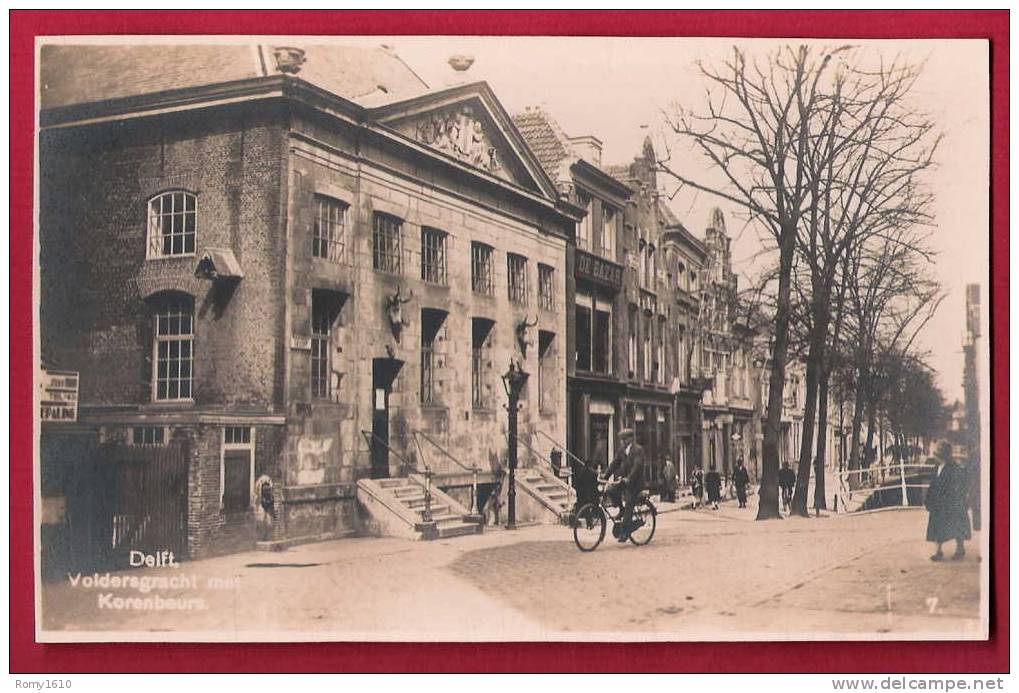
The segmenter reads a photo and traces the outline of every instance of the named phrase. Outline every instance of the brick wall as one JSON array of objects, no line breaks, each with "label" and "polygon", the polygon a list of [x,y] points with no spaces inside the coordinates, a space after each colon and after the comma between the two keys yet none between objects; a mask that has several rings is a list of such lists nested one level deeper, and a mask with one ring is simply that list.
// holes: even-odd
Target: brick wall
[{"label": "brick wall", "polygon": [[[195,406],[235,406],[265,410],[281,400],[277,339],[282,315],[282,253],[280,219],[281,120],[268,108],[254,114],[231,109],[217,113],[170,116],[64,131],[46,131],[41,136],[40,244],[43,360],[48,366],[81,371],[81,406],[143,404],[152,401],[151,318],[144,299],[161,290],[181,290],[195,296]],[[146,259],[147,203],[153,195],[173,188],[197,193],[197,255],[210,246],[232,249],[245,274],[231,296],[214,294],[211,282],[194,279],[196,257]]]}]

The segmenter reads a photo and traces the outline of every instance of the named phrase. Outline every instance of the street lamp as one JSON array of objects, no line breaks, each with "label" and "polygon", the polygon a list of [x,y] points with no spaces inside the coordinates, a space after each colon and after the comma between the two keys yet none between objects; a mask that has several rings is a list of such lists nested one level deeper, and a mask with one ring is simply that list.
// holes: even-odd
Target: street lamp
[{"label": "street lamp", "polygon": [[508,491],[507,495],[508,509],[507,529],[515,529],[515,499],[516,495],[515,486],[515,472],[517,465],[517,415],[519,408],[519,398],[522,390],[530,374],[523,370],[522,366],[511,359],[509,369],[501,377],[508,400],[506,407],[508,412]]}]

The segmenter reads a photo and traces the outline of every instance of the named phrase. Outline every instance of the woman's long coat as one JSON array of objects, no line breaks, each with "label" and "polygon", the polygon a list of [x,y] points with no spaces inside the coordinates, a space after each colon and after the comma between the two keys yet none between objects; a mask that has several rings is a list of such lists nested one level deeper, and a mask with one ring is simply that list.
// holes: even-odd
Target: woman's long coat
[{"label": "woman's long coat", "polygon": [[965,471],[953,461],[945,463],[941,471],[932,481],[927,493],[925,504],[929,512],[929,520],[927,530],[927,541],[942,542],[958,539],[966,540],[971,538],[971,531],[966,502],[968,484]]}]

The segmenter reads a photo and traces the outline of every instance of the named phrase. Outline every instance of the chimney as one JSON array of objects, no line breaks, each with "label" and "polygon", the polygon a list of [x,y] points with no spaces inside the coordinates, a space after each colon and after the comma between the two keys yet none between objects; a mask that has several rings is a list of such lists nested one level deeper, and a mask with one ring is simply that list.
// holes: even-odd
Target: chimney
[{"label": "chimney", "polygon": [[570,136],[569,141],[574,154],[578,157],[595,166],[601,166],[602,141],[592,135],[571,137]]}]

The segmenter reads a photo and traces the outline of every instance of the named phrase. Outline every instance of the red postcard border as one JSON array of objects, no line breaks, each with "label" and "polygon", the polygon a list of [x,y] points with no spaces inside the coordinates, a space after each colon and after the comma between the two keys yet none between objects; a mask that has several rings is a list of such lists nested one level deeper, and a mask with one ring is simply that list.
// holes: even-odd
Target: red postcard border
[{"label": "red postcard border", "polygon": [[[10,375],[10,643],[10,671],[21,673],[94,672],[324,672],[517,671],[566,672],[635,671],[650,672],[1003,672],[1009,670],[1008,461],[1008,128],[1009,40],[1008,11],[851,11],[456,11],[101,11],[12,11],[10,15],[10,216]],[[627,643],[609,646],[574,643],[401,644],[393,643],[266,644],[41,644],[34,642],[32,471],[32,314],[34,38],[43,35],[124,34],[392,34],[719,36],[882,38],[986,38],[991,45],[991,329],[993,489],[991,640],[984,642]]]}]

